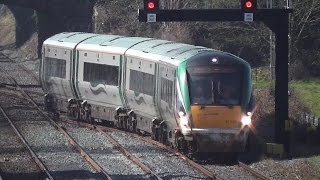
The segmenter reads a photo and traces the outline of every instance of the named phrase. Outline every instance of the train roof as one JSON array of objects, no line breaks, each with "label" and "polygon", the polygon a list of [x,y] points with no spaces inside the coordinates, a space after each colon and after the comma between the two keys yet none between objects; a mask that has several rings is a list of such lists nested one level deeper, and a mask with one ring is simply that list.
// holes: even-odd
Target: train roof
[{"label": "train roof", "polygon": [[49,44],[59,46],[66,46],[73,49],[76,45],[78,50],[96,51],[113,53],[118,54],[124,54],[129,57],[134,57],[147,59],[155,61],[161,61],[167,64],[178,65],[183,61],[191,57],[204,52],[213,52],[227,54],[231,54],[223,52],[204,47],[180,43],[170,41],[151,38],[139,37],[127,37],[116,35],[106,35],[89,33],[77,32],[65,32],[53,36],[45,41],[44,44]]}]

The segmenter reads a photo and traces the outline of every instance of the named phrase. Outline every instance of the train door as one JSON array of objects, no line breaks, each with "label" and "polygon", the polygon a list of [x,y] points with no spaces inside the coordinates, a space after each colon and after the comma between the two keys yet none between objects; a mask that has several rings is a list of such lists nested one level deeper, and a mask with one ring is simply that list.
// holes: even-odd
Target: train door
[{"label": "train door", "polygon": [[159,78],[158,80],[160,81],[159,86],[159,98],[160,96],[159,102],[159,106],[162,120],[164,120],[165,121],[167,126],[172,127],[168,129],[174,129],[172,128],[176,125],[175,121],[174,112],[174,107],[175,81],[174,82],[175,76],[175,68],[160,64],[159,67],[160,71],[159,72]]},{"label": "train door", "polygon": [[121,96],[119,93],[120,79],[119,75],[120,67],[120,55],[115,54],[105,53],[83,50],[79,49],[79,64],[77,81],[77,85],[79,93],[81,99],[86,100],[94,107],[92,112],[94,116],[100,119],[110,120],[113,119],[112,114],[114,109],[122,105]]},{"label": "train door", "polygon": [[127,100],[129,108],[133,109],[137,116],[137,128],[143,131],[150,132],[151,126],[151,120],[157,116],[156,106],[155,101],[156,77],[155,72],[156,74],[156,64],[157,63],[141,59],[131,57],[127,57],[126,78],[126,82],[125,93]]}]

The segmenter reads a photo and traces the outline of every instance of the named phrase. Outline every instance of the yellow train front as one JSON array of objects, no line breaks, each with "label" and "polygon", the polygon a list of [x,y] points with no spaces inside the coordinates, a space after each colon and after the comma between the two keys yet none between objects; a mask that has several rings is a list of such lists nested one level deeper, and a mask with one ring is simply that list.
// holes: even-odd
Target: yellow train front
[{"label": "yellow train front", "polygon": [[245,148],[251,126],[251,115],[253,108],[253,103],[250,64],[241,59],[228,53],[214,52],[200,54],[189,59],[178,68],[178,84],[176,116],[179,125],[179,129],[176,133],[176,139],[175,143],[178,149],[189,153],[218,152],[242,152]]}]

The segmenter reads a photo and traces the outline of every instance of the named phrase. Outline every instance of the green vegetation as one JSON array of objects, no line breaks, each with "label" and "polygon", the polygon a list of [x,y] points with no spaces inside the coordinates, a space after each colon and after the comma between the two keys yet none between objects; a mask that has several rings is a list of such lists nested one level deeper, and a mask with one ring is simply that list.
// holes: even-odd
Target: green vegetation
[{"label": "green vegetation", "polygon": [[255,89],[268,89],[270,87],[271,83],[270,81],[259,79],[255,80],[254,78],[253,83],[254,90]]},{"label": "green vegetation", "polygon": [[320,80],[309,80],[305,81],[292,81],[290,84],[290,88],[291,86],[294,90],[294,91],[299,98],[308,108],[312,113],[318,117],[320,117],[320,102],[319,104],[320,96]]},{"label": "green vegetation", "polygon": [[262,67],[258,68],[254,68],[252,71],[252,81],[254,89],[268,89],[271,85],[270,75],[270,71],[268,67]]},{"label": "green vegetation", "polygon": [[[320,80],[318,79],[315,79],[311,80],[307,80],[291,81],[289,84],[290,89],[293,89],[294,95],[296,95],[304,105],[308,108],[310,112],[318,117],[320,117],[320,102],[319,104],[320,96]],[[256,89],[269,89],[273,85],[271,80],[270,79],[270,71],[268,67],[261,67],[257,68],[253,68],[252,73],[252,77],[253,87]]]}]

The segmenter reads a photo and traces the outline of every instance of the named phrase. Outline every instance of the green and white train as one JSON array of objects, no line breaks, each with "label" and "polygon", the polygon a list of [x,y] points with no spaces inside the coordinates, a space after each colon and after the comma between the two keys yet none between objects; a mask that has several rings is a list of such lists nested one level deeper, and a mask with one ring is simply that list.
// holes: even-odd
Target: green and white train
[{"label": "green and white train", "polygon": [[252,90],[250,65],[239,57],[223,52],[203,47],[150,38],[136,37],[128,37],[75,32],[55,34],[43,43],[40,76],[43,89],[46,94],[45,103],[47,109],[56,113],[67,113],[69,117],[91,122],[98,121],[107,121],[119,128],[136,132],[150,134],[154,139],[189,153],[216,152],[242,152],[246,144],[251,122],[250,114],[252,110]]}]

